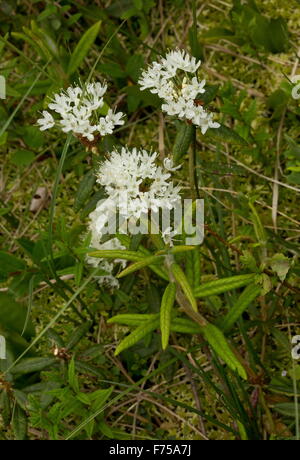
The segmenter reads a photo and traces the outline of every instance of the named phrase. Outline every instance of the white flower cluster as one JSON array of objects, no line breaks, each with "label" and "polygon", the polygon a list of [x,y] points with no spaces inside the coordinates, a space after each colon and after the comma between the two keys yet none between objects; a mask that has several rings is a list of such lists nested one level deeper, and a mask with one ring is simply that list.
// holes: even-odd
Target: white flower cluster
[{"label": "white flower cluster", "polygon": [[109,207],[111,207],[111,200],[116,204],[121,215],[126,218],[140,218],[142,213],[147,213],[149,209],[157,213],[159,209],[172,209],[179,198],[180,187],[174,187],[172,182],[168,182],[171,175],[170,170],[174,170],[173,166],[170,159],[166,159],[165,163],[166,167],[158,166],[155,163],[157,156],[156,152],[150,154],[144,150],[139,151],[135,148],[131,150],[123,147],[120,152],[112,151],[109,158],[102,163],[97,175],[97,182],[104,187],[109,197]]},{"label": "white flower cluster", "polygon": [[[142,74],[141,78],[138,80],[142,90],[148,89],[153,93],[158,95],[164,102],[161,109],[169,115],[176,116],[182,119],[186,119],[195,125],[200,127],[203,135],[209,128],[219,128],[219,123],[213,121],[213,115],[203,108],[201,104],[197,102],[197,97],[204,92],[205,80],[199,82],[196,76],[191,77],[187,74],[195,74],[200,66],[201,62],[190,56],[185,51],[179,50],[169,52],[164,58],[162,58],[158,61],[154,61]],[[178,69],[186,75],[181,79],[177,74]]]},{"label": "white flower cluster", "polygon": [[[91,247],[98,249],[104,249],[102,242],[104,235],[114,233],[108,227],[113,223],[112,228],[116,230],[114,226],[117,214],[120,222],[125,223],[126,231],[129,223],[128,230],[130,234],[130,223],[136,224],[138,220],[151,210],[155,213],[162,209],[171,210],[180,200],[180,186],[174,186],[170,180],[171,172],[179,168],[173,168],[172,160],[167,157],[164,161],[164,166],[156,166],[157,152],[149,153],[144,150],[130,149],[123,147],[120,152],[112,151],[109,158],[102,163],[97,174],[97,182],[104,188],[109,198],[99,201],[95,209],[89,216],[90,220],[89,227],[92,236]],[[173,235],[170,228],[163,232],[163,237],[166,242],[170,243]],[[117,244],[114,249],[124,249],[116,238],[104,243]],[[97,267],[99,259],[89,257],[87,261]]]},{"label": "white flower cluster", "polygon": [[293,359],[300,359],[300,335],[296,335],[291,339],[292,344],[296,344],[295,345],[292,349],[292,350],[291,354]]},{"label": "white flower cluster", "polygon": [[107,89],[107,85],[99,82],[89,83],[83,88],[78,86],[74,87],[68,87],[66,91],[54,95],[53,99],[48,107],[59,115],[61,119],[56,122],[51,113],[46,110],[42,112],[43,118],[38,119],[37,122],[41,131],[51,128],[56,124],[60,126],[63,132],[71,132],[78,136],[81,136],[92,142],[96,133],[102,136],[113,133],[115,126],[124,124],[123,116],[122,112],[115,113],[110,108],[106,116],[99,117],[97,112],[103,107],[104,103],[103,97]]}]

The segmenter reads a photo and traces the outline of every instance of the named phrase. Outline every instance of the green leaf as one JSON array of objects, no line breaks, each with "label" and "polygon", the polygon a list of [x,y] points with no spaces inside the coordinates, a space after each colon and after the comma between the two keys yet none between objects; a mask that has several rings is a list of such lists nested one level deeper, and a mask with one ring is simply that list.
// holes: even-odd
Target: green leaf
[{"label": "green leaf", "polygon": [[129,326],[139,326],[144,323],[148,321],[151,321],[158,318],[159,314],[122,314],[114,316],[107,321],[108,324],[113,324],[115,323],[124,325]]},{"label": "green leaf", "polygon": [[193,134],[195,130],[194,125],[184,122],[179,122],[177,132],[173,148],[173,153],[174,163],[177,165],[188,152],[189,147],[193,139]]},{"label": "green leaf", "polygon": [[41,132],[39,128],[35,126],[27,126],[23,128],[22,127],[23,135],[23,139],[25,143],[26,143],[28,147],[35,149],[39,148],[43,146],[45,141],[45,135]]},{"label": "green leaf", "polygon": [[100,423],[99,421],[98,426],[101,432],[107,437],[111,439],[113,439],[115,437],[114,433],[111,429],[104,421],[105,420],[100,420]]},{"label": "green leaf", "polygon": [[[17,334],[22,334],[23,329],[26,319],[27,315],[27,311],[26,307],[22,304],[15,301],[14,297],[8,293],[0,292],[0,328],[3,328],[7,331],[11,331],[19,333]],[[33,323],[29,320],[27,324],[27,328],[23,335],[27,339],[31,338],[35,332],[34,328]],[[1,334],[5,335],[2,331]]]},{"label": "green leaf", "polygon": [[159,318],[145,322],[139,326],[130,334],[124,339],[121,342],[118,346],[115,351],[115,355],[117,355],[123,351],[131,347],[141,340],[142,339],[148,334],[158,328],[159,324]]},{"label": "green leaf", "polygon": [[75,212],[77,212],[82,208],[86,201],[89,197],[96,181],[95,171],[91,170],[84,176],[80,183],[75,197],[75,201],[74,206]]},{"label": "green leaf", "polygon": [[248,143],[238,134],[233,130],[224,125],[220,124],[222,125],[218,128],[209,128],[206,133],[206,136],[210,137],[218,141],[235,144],[242,145],[248,145]]},{"label": "green leaf", "polygon": [[[279,403],[274,405],[274,410],[279,413],[286,416],[290,417],[295,418],[295,412],[296,410],[295,405],[296,404],[287,402],[285,403]],[[300,413],[300,404],[298,404],[298,413]]]},{"label": "green leaf", "polygon": [[144,258],[144,259],[134,263],[128,267],[118,274],[117,278],[121,278],[136,271],[153,264],[157,264],[162,261],[162,257],[160,256],[149,256],[151,257]]},{"label": "green leaf", "polygon": [[221,294],[230,290],[245,286],[251,283],[255,279],[256,275],[255,272],[251,274],[239,275],[221,279],[209,282],[197,287],[195,290],[195,297],[207,297],[213,295]]},{"label": "green leaf", "polygon": [[1,415],[3,422],[4,426],[6,427],[10,424],[11,418],[11,410],[10,399],[8,394],[6,390],[3,390],[0,395],[0,401]]},{"label": "green leaf", "polygon": [[23,260],[20,259],[13,255],[3,251],[0,251],[0,280],[1,278],[5,279],[10,274],[15,272],[22,271],[26,268],[26,265]]},{"label": "green leaf", "polygon": [[77,69],[79,67],[90,50],[99,32],[101,21],[98,21],[86,31],[76,46],[70,58],[70,59],[67,71],[67,75],[72,75]]},{"label": "green leaf", "polygon": [[163,295],[161,303],[160,314],[160,326],[162,337],[162,347],[164,351],[167,348],[169,339],[171,319],[172,309],[175,301],[176,293],[176,283],[170,283],[167,287]]},{"label": "green leaf", "polygon": [[249,202],[249,206],[252,212],[252,219],[256,236],[257,239],[259,243],[263,246],[265,246],[267,241],[267,237],[263,226],[259,216],[254,206],[251,202]]},{"label": "green leaf", "polygon": [[22,167],[23,166],[27,166],[31,164],[34,161],[35,157],[34,153],[28,150],[24,149],[21,149],[14,151],[11,157],[11,161],[14,165]]},{"label": "green leaf", "polygon": [[100,390],[98,390],[89,395],[90,399],[93,403],[91,406],[91,411],[99,411],[106,401],[110,396],[113,390],[113,387],[109,387],[111,388]]},{"label": "green leaf", "polygon": [[51,366],[57,362],[57,358],[28,358],[27,359],[23,359],[20,363],[15,365],[10,371],[11,373],[15,375],[15,374],[22,375],[34,372],[38,372],[43,370]]},{"label": "green leaf", "polygon": [[140,75],[141,69],[144,65],[144,59],[141,55],[137,54],[132,54],[134,55],[130,56],[127,62],[126,67],[126,71],[127,73],[131,78],[134,82],[137,82]]},{"label": "green leaf", "polygon": [[190,286],[186,277],[184,273],[178,264],[174,263],[171,266],[171,270],[173,274],[175,279],[180,285],[183,291],[190,303],[194,311],[198,311],[197,304],[197,302],[194,296],[191,286]]},{"label": "green leaf", "polygon": [[27,418],[25,413],[23,409],[18,405],[16,405],[12,422],[12,426],[16,441],[17,440],[25,440],[27,435]]},{"label": "green leaf", "polygon": [[261,287],[255,284],[251,284],[246,287],[233,306],[227,314],[221,321],[220,325],[224,331],[228,331],[231,327],[237,320],[247,308],[254,299],[259,295],[261,291]]},{"label": "green leaf", "polygon": [[273,255],[273,256],[270,261],[270,266],[275,273],[276,271],[276,273],[281,281],[284,281],[288,272],[290,268],[290,261],[288,257],[284,256],[284,254],[276,253],[278,254]]},{"label": "green leaf", "polygon": [[191,320],[187,318],[173,318],[171,322],[171,331],[173,332],[186,333],[193,334],[197,334],[201,333],[201,328],[198,324]]},{"label": "green leaf", "polygon": [[222,332],[215,326],[211,324],[207,324],[205,327],[201,327],[202,333],[207,341],[216,353],[233,371],[237,371],[242,378],[247,379],[247,375],[244,368],[231,349],[224,336]]},{"label": "green leaf", "polygon": [[79,393],[79,384],[78,379],[76,375],[75,369],[75,365],[74,356],[73,356],[69,364],[68,371],[68,382],[71,388],[73,389],[75,393]]},{"label": "green leaf", "polygon": [[137,261],[141,261],[144,257],[145,256],[134,251],[124,250],[95,250],[97,251],[92,251],[87,254],[91,257],[101,258],[116,259],[120,259],[132,261],[136,262]]}]

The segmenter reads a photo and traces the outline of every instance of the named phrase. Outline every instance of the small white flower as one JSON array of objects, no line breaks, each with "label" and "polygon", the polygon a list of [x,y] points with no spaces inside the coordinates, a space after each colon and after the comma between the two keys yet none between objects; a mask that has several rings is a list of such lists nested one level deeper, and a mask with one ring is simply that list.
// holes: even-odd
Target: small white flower
[{"label": "small white flower", "polygon": [[175,172],[173,171],[177,170],[181,168],[181,165],[175,167],[173,163],[173,159],[168,157],[165,157],[163,161],[164,168],[168,171]]},{"label": "small white flower", "polygon": [[[49,105],[49,108],[61,116],[58,122],[63,132],[71,132],[76,135],[84,137],[91,141],[93,141],[97,133],[103,136],[107,134],[112,134],[115,126],[124,124],[122,111],[117,113],[110,109],[105,117],[99,118],[97,111],[103,107],[104,103],[103,97],[107,89],[107,85],[99,82],[89,83],[84,87],[74,86],[69,86],[66,90],[54,95],[52,101]],[[43,111],[44,118],[37,120],[41,130],[49,129],[54,126],[55,121],[49,112]]]},{"label": "small white flower", "polygon": [[161,60],[162,64],[166,70],[171,76],[175,76],[176,72],[179,69],[191,73],[195,73],[201,64],[201,60],[197,62],[195,57],[192,57],[187,53],[183,50],[174,50],[168,53],[167,53],[166,57]]},{"label": "small white flower", "polygon": [[[197,97],[205,92],[205,80],[199,81],[196,76],[189,77],[189,73],[195,74],[200,66],[201,62],[196,60],[195,57],[189,56],[184,50],[175,50],[168,53],[165,57],[153,62],[142,74],[138,82],[141,86],[141,90],[149,89],[151,93],[157,94],[163,101],[162,110],[171,116],[176,116],[180,119],[185,119],[199,127],[204,135],[208,128],[217,128],[221,125],[213,121],[212,115],[201,106],[197,100]],[[178,72],[185,73],[184,77],[178,76]]]},{"label": "small white flower", "polygon": [[52,128],[55,124],[55,122],[51,114],[47,111],[44,111],[42,112],[43,118],[38,119],[37,122],[40,126],[40,130],[43,131],[47,129]]}]

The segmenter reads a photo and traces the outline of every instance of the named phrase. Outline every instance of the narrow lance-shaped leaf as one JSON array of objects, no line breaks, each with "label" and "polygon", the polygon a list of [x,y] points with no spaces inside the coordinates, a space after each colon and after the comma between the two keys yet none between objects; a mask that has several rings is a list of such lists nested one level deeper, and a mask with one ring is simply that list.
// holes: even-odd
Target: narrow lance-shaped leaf
[{"label": "narrow lance-shaped leaf", "polygon": [[117,315],[111,318],[106,322],[109,324],[113,324],[115,323],[124,325],[129,326],[138,326],[150,320],[153,320],[158,318],[159,314],[158,313],[156,314],[123,314]]},{"label": "narrow lance-shaped leaf", "polygon": [[222,329],[227,332],[231,327],[238,319],[247,308],[254,299],[259,295],[261,291],[261,286],[254,284],[250,284],[252,285],[247,286],[239,297],[237,301],[224,318],[221,323]]},{"label": "narrow lance-shaped leaf", "polygon": [[74,356],[73,356],[69,364],[68,371],[68,382],[70,386],[75,392],[75,393],[79,393],[79,384],[78,379],[76,375],[75,369],[75,365]]},{"label": "narrow lance-shaped leaf", "polygon": [[205,297],[213,295],[217,295],[237,288],[245,286],[251,283],[255,278],[256,274],[252,273],[252,274],[239,275],[231,277],[221,279],[209,282],[197,287],[195,290],[195,297]]},{"label": "narrow lance-shaped leaf", "polygon": [[222,125],[218,128],[209,128],[207,131],[206,136],[210,137],[217,140],[218,141],[235,144],[243,145],[247,145],[247,142],[237,133],[231,129],[226,126],[221,124]]},{"label": "narrow lance-shaped leaf", "polygon": [[163,295],[161,304],[160,313],[160,326],[162,337],[162,349],[166,349],[168,345],[170,331],[171,315],[176,295],[176,287],[175,283],[170,283],[167,287]]},{"label": "narrow lance-shaped leaf", "polygon": [[256,237],[262,248],[262,259],[264,260],[267,256],[267,252],[266,248],[267,238],[266,233],[259,216],[254,206],[251,202],[249,202],[249,206],[251,210],[252,214],[252,219],[256,236]]},{"label": "narrow lance-shaped leaf", "polygon": [[173,150],[173,155],[175,164],[178,164],[185,155],[187,154],[188,150],[193,138],[193,134],[195,129],[195,125],[189,124],[185,122],[181,122],[181,123],[178,129],[175,140]]},{"label": "narrow lance-shaped leaf", "polygon": [[25,440],[27,433],[27,418],[25,413],[23,409],[18,405],[16,405],[12,422],[12,426],[16,440]]},{"label": "narrow lance-shaped leaf", "polygon": [[195,322],[190,319],[186,318],[173,318],[171,322],[171,326],[170,327],[172,332],[186,333],[191,334],[197,334],[201,333],[201,327]]},{"label": "narrow lance-shaped leaf", "polygon": [[149,266],[152,264],[156,264],[160,262],[161,262],[162,258],[159,256],[149,256],[151,257],[144,258],[144,259],[137,262],[136,262],[125,269],[117,276],[117,278],[121,278],[136,271],[141,269],[142,268]]},{"label": "narrow lance-shaped leaf", "polygon": [[4,426],[6,427],[9,425],[11,418],[11,410],[10,399],[8,394],[6,390],[3,390],[0,395],[0,403],[1,415]]},{"label": "narrow lance-shaped leaf", "polygon": [[222,332],[215,326],[211,324],[207,324],[206,326],[202,327],[202,333],[207,341],[216,353],[233,371],[237,371],[240,376],[245,379],[248,377],[244,368],[231,349],[224,336]]},{"label": "narrow lance-shaped leaf", "polygon": [[179,284],[190,303],[194,311],[197,311],[197,303],[195,298],[191,287],[188,282],[184,273],[178,264],[174,263],[171,266],[171,270],[173,274],[175,279]]},{"label": "narrow lance-shaped leaf", "polygon": [[145,256],[134,251],[124,250],[97,250],[93,251],[87,253],[90,257],[101,258],[116,259],[120,259],[132,261],[138,261],[142,260],[146,257]]},{"label": "narrow lance-shaped leaf", "polygon": [[146,322],[144,322],[138,327],[130,334],[124,339],[121,342],[118,346],[115,351],[115,355],[117,355],[128,348],[132,347],[134,345],[142,339],[149,333],[155,330],[159,325],[159,318]]},{"label": "narrow lance-shaped leaf", "polygon": [[96,181],[95,171],[91,170],[84,176],[80,183],[76,194],[74,206],[75,207],[75,211],[78,212],[83,206],[90,195],[91,192]]},{"label": "narrow lance-shaped leaf", "polygon": [[57,362],[56,358],[26,358],[28,359],[23,359],[20,363],[15,365],[10,371],[13,374],[26,374],[34,372],[38,372],[46,368],[51,366]]},{"label": "narrow lance-shaped leaf", "polygon": [[73,74],[81,64],[87,55],[95,40],[99,32],[101,21],[99,21],[87,30],[79,41],[74,50],[70,58],[70,59],[67,71],[68,75]]}]

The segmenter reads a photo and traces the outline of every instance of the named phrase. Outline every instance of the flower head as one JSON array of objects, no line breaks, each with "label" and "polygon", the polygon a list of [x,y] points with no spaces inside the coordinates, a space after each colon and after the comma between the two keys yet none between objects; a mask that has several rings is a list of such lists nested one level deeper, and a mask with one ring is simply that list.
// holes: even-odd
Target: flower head
[{"label": "flower head", "polygon": [[91,142],[99,135],[103,136],[112,133],[116,125],[120,125],[124,124],[123,116],[122,112],[115,113],[113,110],[109,109],[107,115],[100,117],[98,111],[103,107],[104,103],[103,97],[107,89],[107,85],[99,82],[89,83],[85,87],[73,86],[69,86],[66,90],[54,95],[51,102],[48,107],[59,115],[59,119],[55,121],[51,113],[47,111],[43,111],[43,118],[38,119],[37,122],[41,130],[49,129],[56,124],[60,126],[63,132],[71,132],[80,137],[85,138]]},{"label": "flower head", "polygon": [[143,149],[139,151],[135,148],[131,151],[126,148],[122,148],[120,152],[116,151],[110,152],[110,157],[101,164],[97,176],[97,182],[105,188],[110,200],[114,200],[118,207],[121,214],[127,218],[133,217],[140,218],[141,214],[152,210],[156,212],[160,209],[172,209],[174,205],[180,198],[179,193],[181,187],[175,186],[169,180],[171,175],[169,170],[156,164],[157,153],[149,153]]},{"label": "flower head", "polygon": [[[153,93],[158,95],[164,102],[161,109],[171,116],[178,116],[178,118],[188,120],[195,125],[200,127],[203,135],[209,128],[217,128],[221,125],[213,121],[213,116],[200,105],[197,104],[199,95],[204,93],[205,80],[199,81],[196,75],[190,76],[187,74],[195,74],[202,63],[182,50],[175,50],[170,52],[163,58],[158,61],[154,61],[142,74],[139,83],[142,90],[148,89]],[[178,75],[178,71],[184,74],[183,78]]]},{"label": "flower head", "polygon": [[[149,211],[156,213],[160,210],[172,210],[180,201],[180,186],[174,186],[171,180],[171,171],[175,170],[171,159],[165,159],[163,167],[156,164],[157,152],[150,153],[144,150],[123,148],[119,151],[112,151],[108,159],[101,163],[97,175],[97,181],[104,189],[108,197],[98,202],[96,208],[89,216],[89,229],[91,233],[91,247],[98,249],[122,249],[118,239],[113,238],[103,243],[104,235],[117,234],[116,223],[116,215],[119,219],[119,232],[134,234],[133,228],[138,221],[142,221],[144,216]],[[167,229],[162,236],[172,245],[172,237],[176,234]],[[88,262],[95,266],[99,266],[99,259],[88,257]],[[110,266],[105,263],[106,271],[115,265]]]}]

